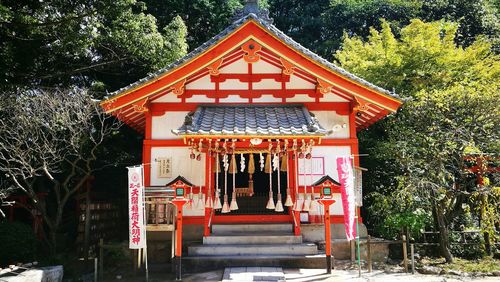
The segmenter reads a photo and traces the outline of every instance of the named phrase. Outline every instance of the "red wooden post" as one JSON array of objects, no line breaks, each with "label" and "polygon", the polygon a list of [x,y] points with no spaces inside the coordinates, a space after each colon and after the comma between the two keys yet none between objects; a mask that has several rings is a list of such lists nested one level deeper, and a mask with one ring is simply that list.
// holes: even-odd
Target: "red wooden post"
[{"label": "red wooden post", "polygon": [[176,238],[175,253],[176,275],[176,280],[181,280],[181,272],[182,242],[182,225],[183,217],[182,213],[183,211],[183,207],[187,202],[188,201],[184,198],[176,198],[172,200],[172,203],[176,206],[177,210],[176,215]]},{"label": "red wooden post", "polygon": [[334,203],[336,201],[332,199],[319,199],[319,203],[323,205],[324,207],[324,214],[325,236],[325,243],[326,265],[326,269],[328,274],[332,273],[331,272],[332,267],[331,248],[331,235],[330,214],[330,205]]},{"label": "red wooden post", "polygon": [[[297,173],[296,162],[293,158],[298,156],[291,154],[290,153],[289,161],[288,166],[289,164],[289,173],[291,173],[290,177],[291,183],[290,187],[296,187],[297,183],[296,182],[297,177],[296,174]],[[293,225],[294,227],[294,235],[297,236],[301,235],[300,218],[300,211],[294,211],[292,210],[294,221]],[[294,203],[297,201],[296,196],[295,189],[293,189],[289,192],[291,192]]]},{"label": "red wooden post", "polygon": [[[210,151],[209,153],[208,149],[205,155],[206,156],[205,167],[205,202],[208,197],[209,197],[209,193],[211,193],[211,187],[209,187],[209,178],[210,177],[214,176],[213,175],[209,169],[209,164],[212,160],[210,156]],[[205,208],[204,223],[204,236],[209,236],[210,234],[210,229],[209,225],[211,214],[211,208]],[[214,181],[210,181],[212,184],[213,182]]]}]

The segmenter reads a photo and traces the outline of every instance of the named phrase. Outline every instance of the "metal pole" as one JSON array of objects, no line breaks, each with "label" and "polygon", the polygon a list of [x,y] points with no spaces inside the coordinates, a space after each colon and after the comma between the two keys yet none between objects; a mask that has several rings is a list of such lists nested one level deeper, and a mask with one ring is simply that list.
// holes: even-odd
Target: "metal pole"
[{"label": "metal pole", "polygon": [[175,233],[176,235],[176,226],[174,221],[173,223],[174,227],[171,233],[171,241],[172,239],[171,246],[171,271],[174,272],[175,270],[175,254],[176,238]]},{"label": "metal pole", "polygon": [[361,272],[360,255],[360,240],[358,223],[359,221],[359,214],[357,206],[356,209],[356,218],[355,216],[356,222],[356,233],[357,247],[357,251],[358,267],[359,277],[361,277]]},{"label": "metal pole", "polygon": [[146,281],[149,281],[148,260],[147,253],[147,227],[146,229],[147,224],[146,217],[146,210],[145,205],[146,207],[145,199],[145,195],[144,176],[144,167],[142,164],[141,168],[142,174],[142,200],[143,218],[143,222],[145,230],[144,232],[145,246],[143,250],[143,254],[145,266],[146,274]]}]

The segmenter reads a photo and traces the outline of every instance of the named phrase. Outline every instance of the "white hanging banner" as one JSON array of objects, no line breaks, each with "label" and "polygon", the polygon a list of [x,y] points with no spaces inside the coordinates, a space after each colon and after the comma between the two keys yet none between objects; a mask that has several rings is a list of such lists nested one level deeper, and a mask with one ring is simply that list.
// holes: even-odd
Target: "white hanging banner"
[{"label": "white hanging banner", "polygon": [[355,196],[356,207],[361,207],[363,206],[362,195],[362,170],[358,168],[357,167],[354,171],[354,176]]},{"label": "white hanging banner", "polygon": [[128,168],[128,182],[129,218],[129,249],[140,249],[146,247],[146,227],[144,223],[144,205],[143,199],[144,195],[143,174],[142,164],[141,166],[131,167]]}]

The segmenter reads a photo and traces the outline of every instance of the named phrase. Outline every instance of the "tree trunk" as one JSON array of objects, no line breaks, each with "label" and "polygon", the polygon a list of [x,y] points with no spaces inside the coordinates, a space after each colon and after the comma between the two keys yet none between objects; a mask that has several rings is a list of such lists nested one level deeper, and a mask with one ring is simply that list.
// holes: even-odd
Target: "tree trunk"
[{"label": "tree trunk", "polygon": [[479,221],[479,225],[483,233],[484,245],[485,251],[487,255],[492,256],[493,252],[491,246],[491,240],[489,232],[488,234],[489,229],[487,225],[489,224],[488,219],[485,219],[486,215],[486,209],[488,205],[488,200],[486,195],[482,194],[480,197],[480,204]]},{"label": "tree trunk", "polygon": [[452,263],[453,261],[453,256],[449,248],[449,231],[446,222],[443,209],[440,202],[436,202],[435,204],[436,214],[437,223],[439,232],[439,245],[441,253],[441,255],[445,258],[447,263]]},{"label": "tree trunk", "polygon": [[47,224],[48,230],[48,235],[50,246],[50,251],[53,255],[57,253],[57,233],[61,224],[64,210],[64,208],[66,205],[68,198],[69,197],[64,197],[61,200],[58,204],[57,211],[55,217],[52,221],[52,224]]}]

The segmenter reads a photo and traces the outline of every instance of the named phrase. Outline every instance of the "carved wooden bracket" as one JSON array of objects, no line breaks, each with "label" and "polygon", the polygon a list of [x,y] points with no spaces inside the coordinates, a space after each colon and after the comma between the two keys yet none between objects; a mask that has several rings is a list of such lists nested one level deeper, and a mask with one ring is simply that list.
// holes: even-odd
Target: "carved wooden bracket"
[{"label": "carved wooden bracket", "polygon": [[280,61],[283,67],[282,73],[285,75],[289,75],[293,74],[294,70],[296,67],[292,64],[284,59],[280,57]]},{"label": "carved wooden bracket", "polygon": [[180,81],[171,86],[170,88],[175,95],[182,95],[184,93],[185,87],[186,79],[184,79]]},{"label": "carved wooden bracket", "polygon": [[148,112],[149,110],[147,103],[148,102],[148,98],[147,98],[140,100],[132,104],[132,105],[134,112]]},{"label": "carved wooden bracket", "polygon": [[259,61],[260,59],[260,55],[256,53],[262,50],[262,46],[252,40],[247,41],[249,42],[244,43],[241,47],[241,48],[245,53],[245,55],[243,55],[244,60],[248,63],[254,63]]},{"label": "carved wooden bracket", "polygon": [[316,92],[324,95],[331,92],[333,86],[327,82],[319,78],[317,78]]},{"label": "carved wooden bracket", "polygon": [[219,69],[223,61],[223,58],[221,58],[219,59],[207,67],[211,76],[218,76],[220,73]]},{"label": "carved wooden bracket", "polygon": [[369,102],[363,99],[358,97],[354,97],[355,103],[353,109],[354,112],[366,112],[368,109]]}]

